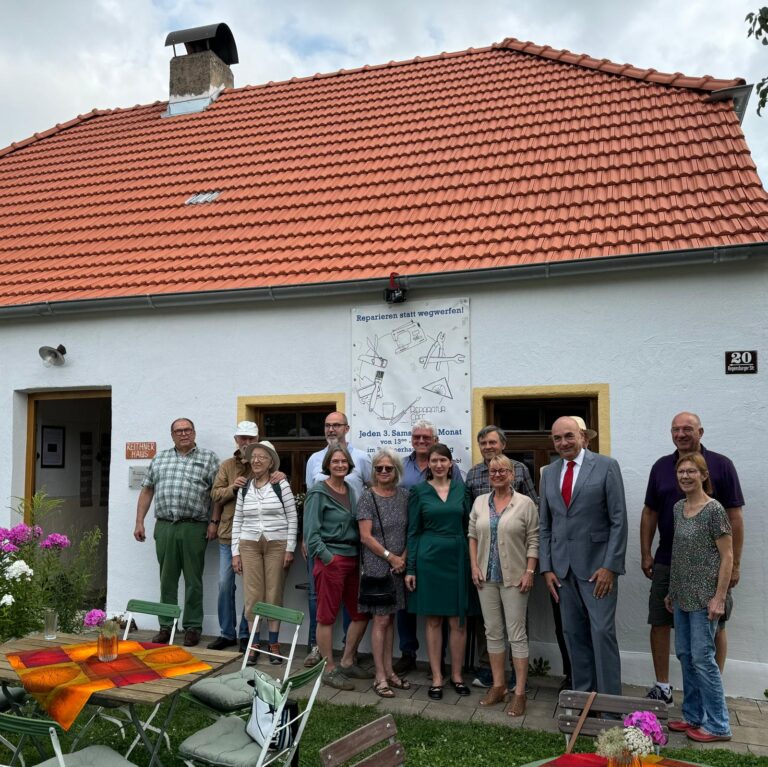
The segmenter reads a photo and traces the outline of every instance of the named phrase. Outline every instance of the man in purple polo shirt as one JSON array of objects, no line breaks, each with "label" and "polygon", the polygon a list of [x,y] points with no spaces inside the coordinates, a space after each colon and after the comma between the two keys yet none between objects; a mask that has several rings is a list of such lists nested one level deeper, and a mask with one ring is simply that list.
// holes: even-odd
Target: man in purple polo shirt
[{"label": "man in purple polo shirt", "polygon": [[[652,581],[649,600],[650,643],[656,677],[656,681],[646,697],[672,703],[672,691],[669,680],[670,630],[673,626],[672,615],[665,609],[663,601],[668,591],[674,525],[673,520],[673,508],[676,502],[684,497],[678,486],[676,475],[676,462],[681,454],[700,452],[706,461],[713,488],[711,495],[725,507],[732,525],[734,561],[730,589],[738,584],[743,540],[743,522],[742,509],[744,501],[737,473],[731,460],[725,456],[706,449],[700,442],[704,431],[699,417],[695,413],[681,412],[672,420],[671,435],[677,451],[659,459],[651,468],[641,520],[640,536],[641,550],[641,566],[645,575]],[[731,594],[729,589],[725,615],[721,621],[715,641],[717,662],[722,672],[727,654],[727,637],[724,624],[729,615],[732,604]],[[651,553],[652,542],[657,528],[659,532],[659,544],[654,558]]]}]

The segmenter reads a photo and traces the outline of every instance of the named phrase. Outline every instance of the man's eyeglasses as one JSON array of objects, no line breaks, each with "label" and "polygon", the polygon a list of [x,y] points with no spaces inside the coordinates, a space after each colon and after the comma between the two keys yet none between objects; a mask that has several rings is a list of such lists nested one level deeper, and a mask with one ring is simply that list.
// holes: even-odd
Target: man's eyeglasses
[{"label": "man's eyeglasses", "polygon": [[433,437],[430,435],[412,435],[412,441],[416,442],[419,441],[432,441]]},{"label": "man's eyeglasses", "polygon": [[184,428],[180,429],[174,429],[172,433],[176,435],[182,435],[194,433],[194,429],[190,428]]},{"label": "man's eyeglasses", "polygon": [[373,468],[376,473],[390,473],[394,471],[394,466],[378,465]]},{"label": "man's eyeglasses", "polygon": [[343,423],[325,423],[324,425],[326,430],[333,429],[335,429],[346,428],[347,424]]}]

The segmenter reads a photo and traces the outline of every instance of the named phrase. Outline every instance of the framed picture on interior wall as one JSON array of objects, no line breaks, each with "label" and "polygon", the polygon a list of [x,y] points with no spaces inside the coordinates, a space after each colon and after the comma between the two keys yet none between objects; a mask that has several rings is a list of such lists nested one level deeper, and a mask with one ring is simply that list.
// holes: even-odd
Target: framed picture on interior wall
[{"label": "framed picture on interior wall", "polygon": [[40,452],[42,468],[64,468],[65,462],[65,431],[64,427],[49,426],[43,426],[41,437],[41,450]]}]

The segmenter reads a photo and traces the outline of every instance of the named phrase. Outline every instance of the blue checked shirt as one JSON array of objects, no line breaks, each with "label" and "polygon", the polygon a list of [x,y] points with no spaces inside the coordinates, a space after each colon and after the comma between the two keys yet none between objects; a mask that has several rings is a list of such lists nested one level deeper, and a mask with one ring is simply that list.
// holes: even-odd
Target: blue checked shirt
[{"label": "blue checked shirt", "polygon": [[156,519],[169,521],[190,520],[207,522],[210,515],[211,489],[219,467],[219,460],[214,452],[196,446],[185,455],[180,454],[175,447],[161,452],[152,459],[146,476],[141,487],[154,488],[154,511]]}]

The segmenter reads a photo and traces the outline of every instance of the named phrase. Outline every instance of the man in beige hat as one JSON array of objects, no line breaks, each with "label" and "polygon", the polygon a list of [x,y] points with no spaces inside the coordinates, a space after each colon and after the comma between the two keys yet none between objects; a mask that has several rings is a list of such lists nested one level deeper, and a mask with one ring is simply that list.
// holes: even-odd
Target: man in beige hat
[{"label": "man in beige hat", "polygon": [[208,531],[209,541],[218,536],[219,543],[218,610],[220,634],[214,641],[208,644],[208,648],[219,650],[237,645],[239,636],[240,651],[244,652],[247,645],[249,633],[248,624],[245,616],[241,615],[238,632],[236,625],[237,620],[235,603],[236,581],[232,565],[231,545],[232,523],[237,492],[245,485],[250,477],[251,469],[249,463],[243,461],[242,451],[250,444],[258,441],[258,425],[251,421],[242,421],[237,424],[234,436],[236,447],[233,456],[222,462],[212,488],[211,495],[214,501],[214,507]]}]

